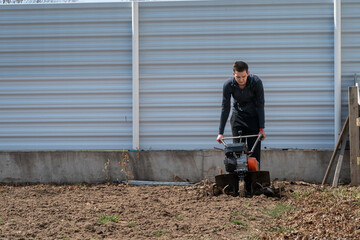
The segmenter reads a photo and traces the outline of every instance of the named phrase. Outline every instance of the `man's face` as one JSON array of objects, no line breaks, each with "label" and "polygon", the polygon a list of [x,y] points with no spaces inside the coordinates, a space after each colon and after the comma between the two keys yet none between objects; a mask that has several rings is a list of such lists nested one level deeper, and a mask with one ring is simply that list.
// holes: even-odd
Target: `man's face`
[{"label": "man's face", "polygon": [[245,87],[247,80],[248,75],[249,77],[249,72],[245,70],[241,72],[236,71],[232,73],[234,74],[233,75],[236,81],[240,87]]}]

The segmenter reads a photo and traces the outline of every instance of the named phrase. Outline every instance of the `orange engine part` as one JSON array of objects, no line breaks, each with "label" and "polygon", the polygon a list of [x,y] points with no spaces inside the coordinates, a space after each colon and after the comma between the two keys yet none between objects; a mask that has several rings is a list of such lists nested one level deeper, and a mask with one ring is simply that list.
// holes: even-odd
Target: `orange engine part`
[{"label": "orange engine part", "polygon": [[248,167],[249,171],[259,171],[259,164],[255,157],[248,157]]}]

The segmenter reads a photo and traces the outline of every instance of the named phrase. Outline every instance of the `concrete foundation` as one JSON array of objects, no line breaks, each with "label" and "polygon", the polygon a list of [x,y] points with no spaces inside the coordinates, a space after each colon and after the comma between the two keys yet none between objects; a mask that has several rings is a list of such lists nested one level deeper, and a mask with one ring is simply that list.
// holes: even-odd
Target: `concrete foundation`
[{"label": "concrete foundation", "polygon": [[[0,183],[99,183],[108,181],[112,182],[125,180],[127,176],[131,179],[157,181],[186,181],[197,182],[205,178],[212,178],[219,173],[220,169],[225,173],[223,162],[224,158],[224,152],[216,150],[201,150],[187,151],[174,150],[170,151],[22,151],[6,151],[0,152]],[[271,179],[302,181],[317,183],[321,183],[328,165],[332,152],[328,150],[262,150],[261,170],[270,171]],[[340,176],[340,182],[345,183],[350,182],[349,155],[346,151]],[[337,162],[335,162],[328,179],[328,183],[331,183],[334,174],[334,170]]]}]

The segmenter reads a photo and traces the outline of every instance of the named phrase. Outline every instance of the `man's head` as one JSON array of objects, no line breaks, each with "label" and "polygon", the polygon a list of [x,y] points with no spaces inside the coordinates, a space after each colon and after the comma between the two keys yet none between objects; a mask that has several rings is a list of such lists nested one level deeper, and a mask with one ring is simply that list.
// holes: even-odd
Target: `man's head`
[{"label": "man's head", "polygon": [[245,87],[247,80],[248,75],[249,77],[248,64],[242,61],[236,61],[233,66],[233,75],[236,81],[240,87]]}]

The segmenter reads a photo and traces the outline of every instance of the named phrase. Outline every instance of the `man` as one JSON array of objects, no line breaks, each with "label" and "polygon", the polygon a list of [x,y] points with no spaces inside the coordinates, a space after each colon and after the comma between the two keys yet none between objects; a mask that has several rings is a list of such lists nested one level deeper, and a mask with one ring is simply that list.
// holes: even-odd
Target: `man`
[{"label": "man", "polygon": [[[230,121],[233,136],[239,136],[239,131],[241,131],[243,135],[252,135],[262,133],[264,137],[260,140],[264,140],[266,137],[264,129],[265,120],[264,113],[264,91],[261,79],[257,76],[249,73],[247,62],[238,61],[233,64],[233,77],[226,81],[223,87],[223,92],[222,107],[219,130],[219,134],[217,137],[217,141],[224,137],[223,135],[225,126],[230,112],[231,95],[234,99],[232,108],[233,112]],[[253,156],[258,160],[260,167],[260,157],[261,143],[259,142],[254,150]],[[256,137],[252,137],[247,139],[248,148],[251,149],[256,141]],[[239,141],[237,138],[234,142]]]}]

